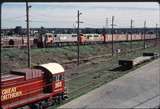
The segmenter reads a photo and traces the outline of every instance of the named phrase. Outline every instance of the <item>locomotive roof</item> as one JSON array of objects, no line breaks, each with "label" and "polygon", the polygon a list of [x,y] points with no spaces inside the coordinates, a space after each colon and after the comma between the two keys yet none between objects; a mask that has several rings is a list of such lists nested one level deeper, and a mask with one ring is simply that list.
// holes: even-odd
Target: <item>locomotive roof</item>
[{"label": "locomotive roof", "polygon": [[16,79],[23,78],[25,77],[23,76],[18,75],[18,76],[14,74],[6,74],[1,76],[2,82],[4,81]]},{"label": "locomotive roof", "polygon": [[45,64],[42,64],[36,67],[41,67],[47,70],[52,74],[56,74],[59,73],[64,72],[64,69],[60,64],[56,63],[49,63]]},{"label": "locomotive roof", "polygon": [[44,73],[40,70],[38,69],[34,69],[30,68],[32,69],[28,68],[24,68],[20,69],[12,70],[11,73],[18,73],[24,75],[27,73],[37,72],[40,73]]}]

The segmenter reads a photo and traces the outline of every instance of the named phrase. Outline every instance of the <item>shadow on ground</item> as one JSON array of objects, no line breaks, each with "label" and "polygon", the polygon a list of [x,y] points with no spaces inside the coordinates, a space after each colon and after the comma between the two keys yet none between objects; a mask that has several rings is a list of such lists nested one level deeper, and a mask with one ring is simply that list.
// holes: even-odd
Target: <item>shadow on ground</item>
[{"label": "shadow on ground", "polygon": [[108,70],[111,71],[126,71],[131,69],[132,68],[121,66],[117,66],[119,67],[116,67],[112,69]]}]

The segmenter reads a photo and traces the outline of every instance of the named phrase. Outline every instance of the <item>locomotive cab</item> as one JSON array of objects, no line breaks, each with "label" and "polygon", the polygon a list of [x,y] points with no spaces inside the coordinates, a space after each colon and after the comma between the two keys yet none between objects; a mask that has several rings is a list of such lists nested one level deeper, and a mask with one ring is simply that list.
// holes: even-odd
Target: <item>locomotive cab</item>
[{"label": "locomotive cab", "polygon": [[51,33],[44,33],[46,34],[42,34],[38,37],[37,42],[37,47],[41,48],[46,47],[52,46],[52,43],[53,45],[55,38],[54,40],[54,35]]},{"label": "locomotive cab", "polygon": [[51,33],[46,33],[45,36],[45,47],[50,46],[51,46],[54,41],[54,35]]},{"label": "locomotive cab", "polygon": [[[56,63],[47,63],[49,64],[44,64],[37,66],[36,67],[42,70],[43,70],[44,74],[43,75],[44,84],[45,84],[43,89],[44,93],[52,93],[54,92],[59,93],[57,92],[62,91],[64,90],[63,86],[64,88],[64,69],[60,64]],[[50,67],[50,66],[54,66],[55,67]]]}]

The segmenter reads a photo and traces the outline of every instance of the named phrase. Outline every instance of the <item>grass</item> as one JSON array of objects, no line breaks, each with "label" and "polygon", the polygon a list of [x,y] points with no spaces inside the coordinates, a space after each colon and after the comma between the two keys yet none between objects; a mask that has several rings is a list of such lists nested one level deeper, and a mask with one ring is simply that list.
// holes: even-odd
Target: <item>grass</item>
[{"label": "grass", "polygon": [[[34,65],[41,64],[51,62],[56,62],[62,64],[69,61],[77,58],[77,47],[75,46],[65,46],[67,47],[55,48],[37,48],[31,49],[31,60],[32,64],[30,65]],[[13,69],[22,68],[27,67],[27,49],[11,48],[7,48],[9,49],[2,48],[1,51],[1,57],[2,61],[1,66],[1,73],[8,72]],[[111,53],[111,45],[109,44],[104,44],[100,45],[88,45],[80,46],[80,58],[86,58],[94,56],[109,54]],[[115,43],[114,45],[114,49],[120,48],[122,52],[124,52],[129,49],[130,49],[130,43],[128,42],[122,42],[120,43]],[[139,41],[137,42],[133,42],[133,49],[138,47],[143,47],[143,41]],[[151,45],[151,43],[146,43],[149,45]]]}]

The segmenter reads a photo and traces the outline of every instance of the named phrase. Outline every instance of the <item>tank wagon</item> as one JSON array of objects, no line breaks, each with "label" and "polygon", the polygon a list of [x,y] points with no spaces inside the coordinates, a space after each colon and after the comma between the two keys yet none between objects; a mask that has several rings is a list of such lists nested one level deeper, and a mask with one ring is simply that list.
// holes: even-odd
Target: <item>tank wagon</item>
[{"label": "tank wagon", "polygon": [[32,109],[46,108],[48,106],[61,101],[62,100],[64,100],[64,96],[66,95],[65,90],[64,71],[64,69],[60,64],[56,63],[50,63],[46,64],[42,64],[30,69],[30,68],[19,69],[11,71],[10,74],[8,74],[2,75],[1,81],[2,79],[1,88],[2,86],[1,95],[1,104],[2,104],[1,108],[4,109],[11,109],[18,108],[26,106],[30,107]]}]

